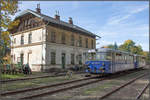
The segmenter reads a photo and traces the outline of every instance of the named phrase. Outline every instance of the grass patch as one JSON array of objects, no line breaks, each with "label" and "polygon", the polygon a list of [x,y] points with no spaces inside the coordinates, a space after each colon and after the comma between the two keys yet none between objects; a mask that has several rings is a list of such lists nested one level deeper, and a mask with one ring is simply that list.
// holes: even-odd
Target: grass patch
[{"label": "grass patch", "polygon": [[1,79],[12,79],[25,77],[27,75],[22,74],[24,73],[20,73],[18,74],[13,74],[15,75],[7,74],[1,74]]},{"label": "grass patch", "polygon": [[10,86],[8,86],[4,84],[1,86],[1,90],[4,91],[16,90],[17,89],[30,87],[35,86],[39,86],[37,84],[30,82],[23,82],[21,83],[17,84],[19,83],[15,84],[14,84]]},{"label": "grass patch", "polygon": [[14,90],[23,88],[32,87],[41,86],[39,85],[49,83],[62,82],[68,80],[67,78],[63,77],[49,77],[45,78],[40,78],[26,81],[22,81],[21,83],[21,81],[16,83],[15,81],[15,83],[7,84],[2,84],[2,86],[0,90],[4,90],[2,91],[6,90],[4,91],[9,90]]}]

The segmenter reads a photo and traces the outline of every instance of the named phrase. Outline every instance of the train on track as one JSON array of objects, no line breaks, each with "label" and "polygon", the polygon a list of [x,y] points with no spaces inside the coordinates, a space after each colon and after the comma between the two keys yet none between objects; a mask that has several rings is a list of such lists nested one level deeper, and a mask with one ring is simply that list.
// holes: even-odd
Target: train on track
[{"label": "train on track", "polygon": [[140,68],[144,66],[145,66],[145,57],[140,55],[133,54],[131,53],[118,50],[116,50],[108,48],[101,48],[99,49],[95,49],[89,50],[87,56],[88,54],[88,59],[85,63],[86,67],[86,72],[92,74],[110,74],[119,72],[127,70]]}]

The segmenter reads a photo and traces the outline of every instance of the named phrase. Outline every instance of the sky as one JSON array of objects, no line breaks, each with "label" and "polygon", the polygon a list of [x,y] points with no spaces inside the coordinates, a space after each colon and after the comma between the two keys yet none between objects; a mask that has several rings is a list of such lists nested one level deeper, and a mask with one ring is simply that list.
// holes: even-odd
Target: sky
[{"label": "sky", "polygon": [[117,43],[117,45],[123,44],[124,41],[129,39],[133,40],[136,44],[137,45],[141,45],[144,51],[148,51],[149,49],[149,2],[147,1],[132,1],[134,2],[128,1],[93,1],[95,2],[87,1],[20,1],[19,6],[20,12],[17,13],[14,17],[20,13],[22,11],[28,9],[35,10],[37,6],[38,3],[40,3],[41,13],[49,16],[54,17],[56,10],[59,11],[60,19],[66,22],[68,22],[69,17],[72,17],[73,21],[74,24],[83,28],[101,37],[103,37],[97,40],[97,48],[111,44]]}]

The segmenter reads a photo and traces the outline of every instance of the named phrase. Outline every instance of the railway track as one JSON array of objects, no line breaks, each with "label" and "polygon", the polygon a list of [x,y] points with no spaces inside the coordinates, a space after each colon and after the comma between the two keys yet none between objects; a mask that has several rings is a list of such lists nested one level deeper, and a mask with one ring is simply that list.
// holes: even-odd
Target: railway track
[{"label": "railway track", "polygon": [[[102,77],[101,79],[95,79],[97,77],[92,77],[81,79],[69,81],[61,83],[54,84],[50,85],[48,85],[37,87],[32,88],[24,89],[13,91],[4,92],[0,94],[2,97],[7,96],[13,95],[13,96],[17,94],[24,93],[24,92],[28,93],[27,96],[20,98],[18,99],[29,99],[39,97],[46,95],[50,95],[58,92],[65,91],[71,89],[77,88],[90,84],[104,80],[108,79],[115,78],[125,75],[132,73],[134,70],[130,71],[129,71],[125,73],[115,74],[110,77],[111,76],[107,77],[109,76]],[[51,88],[60,87],[61,85],[61,88],[51,89],[49,89],[53,91],[42,92],[45,91],[42,89],[47,89]],[[39,93],[35,93],[37,94],[32,95],[29,93],[34,91],[36,92],[40,90],[41,92]],[[80,84],[74,85],[73,86],[69,86],[69,84],[73,83],[77,83],[77,82],[79,83],[80,81]],[[138,73],[137,72],[141,70],[135,70],[137,71],[133,73]],[[87,82],[83,82],[85,81],[87,80]],[[90,79],[94,79],[95,80],[92,80]],[[91,81],[88,81],[89,80]]]},{"label": "railway track", "polygon": [[[108,99],[107,98],[121,89],[122,89],[127,86],[139,79],[149,74],[147,73],[145,74],[143,74],[129,81],[115,89],[107,93],[98,99],[100,99],[100,100],[104,99]],[[147,88],[148,88],[149,84],[147,84],[141,92],[136,98],[136,100],[138,100]]]},{"label": "railway track", "polygon": [[[54,77],[64,76],[67,74],[65,73],[60,73],[62,74],[50,75],[40,76],[34,77],[22,78],[10,79],[4,80],[0,80],[0,83],[4,83],[16,81],[26,80],[30,80],[40,78]],[[77,74],[81,74],[79,73],[74,73]]]},{"label": "railway track", "polygon": [[[57,89],[55,89],[51,91],[43,92],[42,90],[38,95],[37,93],[33,95],[28,96],[28,95],[25,97],[19,99],[29,99],[39,97],[46,95],[50,94],[49,95],[59,92],[64,91],[75,88],[77,88],[90,84],[104,80],[118,77],[129,74],[129,73],[133,73],[133,71],[127,71],[129,72],[119,74],[115,74],[110,77],[109,75],[109,77],[107,76],[100,78],[102,79],[97,79],[90,81],[88,81],[88,80],[96,78],[97,77],[93,77],[81,79],[69,81],[61,83],[54,84],[50,85],[43,86],[32,88],[18,90],[14,91],[10,91],[1,93],[1,96],[6,96],[19,94],[21,93],[35,91],[36,89],[36,91],[45,89],[49,88],[60,87],[61,85],[61,88]],[[79,82],[82,84],[79,84],[67,87],[64,85],[68,85],[72,83],[77,83],[75,82]],[[86,81],[87,79],[87,82],[83,82],[84,81]],[[138,69],[137,71],[139,71]],[[81,83],[82,81],[83,83]]]},{"label": "railway track", "polygon": [[139,94],[136,98],[136,100],[140,99],[141,97],[149,86],[150,84],[149,82],[147,85],[146,83],[146,85]]}]

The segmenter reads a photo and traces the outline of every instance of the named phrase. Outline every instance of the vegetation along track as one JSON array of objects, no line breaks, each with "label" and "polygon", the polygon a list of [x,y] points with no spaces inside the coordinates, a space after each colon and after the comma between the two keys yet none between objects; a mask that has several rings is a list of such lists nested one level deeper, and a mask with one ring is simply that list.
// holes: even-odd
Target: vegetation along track
[{"label": "vegetation along track", "polygon": [[[111,95],[115,93],[126,86],[127,86],[139,79],[147,75],[148,75],[148,73],[144,73],[146,74],[143,74],[139,76],[138,76],[135,78],[129,81],[115,89],[107,93],[101,97],[100,96],[100,100],[107,98]],[[136,98],[137,99],[141,98],[140,97],[146,89],[148,86],[147,84],[146,88],[145,86],[143,90]]]},{"label": "vegetation along track", "polygon": [[[94,80],[87,82],[83,83],[76,85],[75,85],[68,87],[64,88],[65,86],[62,85],[65,85],[78,82],[83,82],[84,80],[88,80],[96,78],[97,77],[92,77],[81,79],[69,81],[61,83],[54,84],[50,85],[43,86],[32,88],[18,90],[14,91],[10,91],[1,93],[1,96],[6,96],[18,94],[26,92],[31,92],[35,90],[43,90],[45,88],[53,88],[58,86],[62,86],[64,87],[60,89],[55,89],[57,90],[50,91],[43,93],[40,92],[40,94],[37,94],[29,96],[27,95],[26,97],[20,98],[22,99],[33,98],[46,95],[49,94],[49,95],[55,93],[62,91],[68,90],[71,89],[80,87],[90,84],[101,81],[105,79],[108,79],[117,77],[129,74],[134,72],[135,70],[130,70],[132,71],[128,71],[125,73],[115,74],[110,77],[111,76],[102,77],[101,79],[97,79],[93,81]],[[136,70],[136,71],[140,71],[141,70]]]},{"label": "vegetation along track", "polygon": [[[0,80],[0,83],[3,83],[15,81],[25,80],[29,80],[34,79],[41,78],[54,77],[65,76],[67,74],[63,73],[60,73],[62,74],[50,75],[39,76],[33,77],[22,78],[10,79],[4,80]],[[80,74],[81,73],[82,75],[82,72],[78,73],[74,73],[76,74]]]},{"label": "vegetation along track", "polygon": [[[25,92],[36,90],[41,89],[48,88],[52,87],[57,86],[68,84],[76,82],[90,79],[95,78],[97,77],[90,77],[88,78],[87,78],[75,80],[65,82],[54,84],[42,86],[31,88],[22,89],[13,91],[4,92],[0,94],[2,96],[12,95],[15,94]],[[125,74],[131,73],[134,71],[132,70],[131,71],[127,71],[129,72]],[[137,70],[135,71],[140,71],[141,69]]]},{"label": "vegetation along track", "polygon": [[81,87],[87,85],[98,82],[103,80],[115,78],[125,75],[130,74],[128,73],[133,73],[133,69],[132,71],[129,71],[125,73],[118,74],[114,74],[110,76],[106,76],[99,79],[94,80],[90,81],[92,80],[83,83],[84,82],[78,81],[82,83],[78,84],[70,86],[66,85],[68,86],[64,86],[61,88],[49,91],[43,92],[43,90],[41,94],[41,92],[37,94],[32,95],[23,97],[19,99],[31,99],[44,96],[47,95],[51,95],[55,93],[58,93],[59,92],[68,90]]}]

